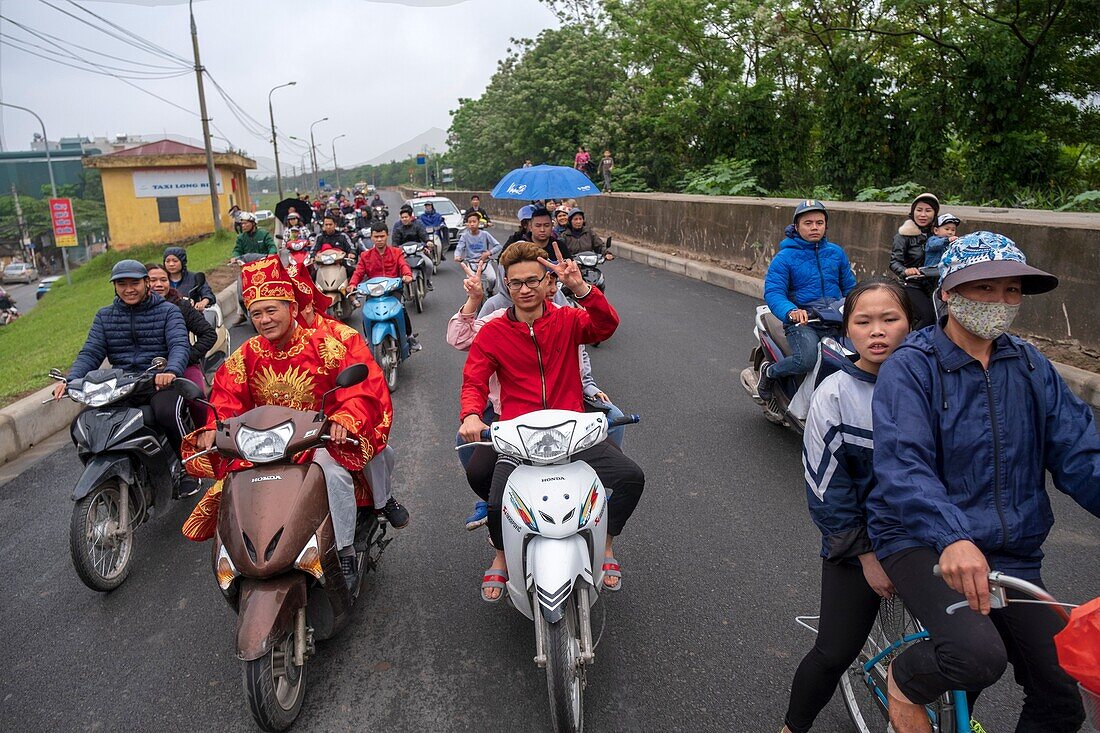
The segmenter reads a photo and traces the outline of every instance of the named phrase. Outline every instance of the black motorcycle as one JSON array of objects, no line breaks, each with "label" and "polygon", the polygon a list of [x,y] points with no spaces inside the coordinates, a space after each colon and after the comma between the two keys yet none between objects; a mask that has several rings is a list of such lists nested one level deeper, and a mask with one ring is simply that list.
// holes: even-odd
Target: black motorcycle
[{"label": "black motorcycle", "polygon": [[418,313],[423,312],[423,303],[427,296],[427,291],[425,274],[426,262],[430,261],[425,249],[425,244],[418,242],[408,242],[401,245],[406,261],[413,273],[414,279],[404,285],[404,299],[406,303],[414,303]]},{"label": "black motorcycle", "polygon": [[371,222],[379,221],[385,224],[388,217],[388,209],[383,206],[373,206],[371,210]]},{"label": "black motorcycle", "polygon": [[[82,581],[93,590],[104,592],[118,588],[129,574],[132,565],[135,527],[152,517],[155,508],[176,497],[183,472],[181,462],[164,434],[156,425],[150,405],[136,405],[127,397],[152,389],[155,376],[168,362],[158,357],[149,369],[140,374],[129,374],[114,368],[93,370],[84,377],[68,384],[66,396],[90,408],[80,413],[71,426],[71,436],[84,469],[72,492],[72,499],[75,503],[70,524],[70,550],[75,570]],[[49,376],[61,382],[66,378],[56,369]]]}]

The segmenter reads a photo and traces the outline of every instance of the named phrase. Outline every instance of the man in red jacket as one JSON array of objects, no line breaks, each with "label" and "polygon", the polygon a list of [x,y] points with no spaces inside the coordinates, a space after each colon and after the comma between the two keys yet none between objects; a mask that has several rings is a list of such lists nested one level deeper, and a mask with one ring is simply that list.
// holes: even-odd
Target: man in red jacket
[{"label": "man in red jacket", "polygon": [[[365,251],[359,258],[354,272],[347,287],[353,290],[360,282],[377,277],[401,278],[405,283],[413,281],[413,274],[405,259],[403,251],[398,247],[389,246],[389,234],[384,222],[377,221],[371,224],[371,239],[373,246]],[[407,340],[411,351],[419,351],[422,347],[412,330],[408,309],[404,309]]]},{"label": "man in red jacket", "polygon": [[[587,285],[573,260],[563,260],[556,243],[554,249],[560,265],[547,261],[543,247],[529,242],[516,242],[501,256],[500,267],[514,304],[505,315],[485,323],[472,342],[464,370],[461,398],[461,436],[468,442],[478,441],[486,425],[480,418],[488,397],[488,378],[495,373],[500,381],[501,419],[507,420],[541,409],[584,411],[578,345],[607,340],[618,327],[619,317],[600,290]],[[613,537],[619,535],[636,506],[644,487],[644,473],[612,441],[607,440],[574,456],[592,467],[611,494],[608,504],[608,532],[604,566],[604,588],[615,592],[621,588],[621,567],[612,554]],[[501,529],[501,502],[507,481],[517,464],[506,458],[496,463],[489,493],[489,531],[496,555],[482,582],[482,598],[489,602],[499,601],[507,575]],[[581,308],[558,307],[549,301],[550,288],[556,287],[548,268],[577,295]]]}]

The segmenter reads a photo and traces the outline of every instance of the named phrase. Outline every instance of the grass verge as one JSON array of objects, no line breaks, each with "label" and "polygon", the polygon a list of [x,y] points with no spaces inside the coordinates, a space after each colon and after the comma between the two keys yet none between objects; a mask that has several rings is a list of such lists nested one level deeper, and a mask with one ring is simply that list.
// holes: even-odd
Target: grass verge
[{"label": "grass verge", "polygon": [[[50,383],[48,371],[55,367],[67,371],[84,343],[93,318],[98,309],[110,303],[115,295],[108,279],[111,267],[121,259],[137,259],[142,262],[161,261],[165,245],[145,245],[119,251],[113,250],[95,258],[72,273],[72,286],[67,285],[64,279],[56,281],[50,291],[32,310],[11,324],[0,329],[0,406],[7,405],[21,397]],[[203,239],[187,247],[189,270],[205,271],[223,263],[230,257],[236,236],[230,231]]]}]

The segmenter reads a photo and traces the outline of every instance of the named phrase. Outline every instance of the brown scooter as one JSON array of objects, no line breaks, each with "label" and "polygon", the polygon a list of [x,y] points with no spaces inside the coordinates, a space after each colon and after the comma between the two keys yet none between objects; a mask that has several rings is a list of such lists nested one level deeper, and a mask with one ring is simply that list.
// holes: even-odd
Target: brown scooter
[{"label": "brown scooter", "polygon": [[[323,396],[320,413],[275,406],[258,406],[240,416],[217,421],[215,445],[187,460],[215,451],[226,458],[248,460],[253,466],[233,472],[225,479],[213,549],[213,568],[220,590],[238,615],[236,648],[242,666],[244,689],[253,716],[262,730],[279,731],[289,728],[299,713],[304,699],[306,663],[315,651],[314,640],[331,638],[347,624],[367,570],[374,568],[390,539],[372,511],[360,510],[354,540],[358,572],[355,588],[348,587],[338,559],[323,472],[317,464],[294,464],[293,455],[325,444],[330,423],[325,416],[325,401],[335,388]],[[336,377],[337,388],[352,386],[367,378],[367,366],[355,363]],[[189,399],[200,399],[201,395],[184,394]]]}]

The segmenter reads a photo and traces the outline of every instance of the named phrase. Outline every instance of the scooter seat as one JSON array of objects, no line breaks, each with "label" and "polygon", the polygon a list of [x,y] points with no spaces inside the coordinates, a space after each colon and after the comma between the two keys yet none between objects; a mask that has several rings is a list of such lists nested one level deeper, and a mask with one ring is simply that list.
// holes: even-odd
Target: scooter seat
[{"label": "scooter seat", "polygon": [[767,332],[772,338],[778,346],[784,355],[789,355],[791,351],[785,333],[783,324],[772,313],[766,313],[763,317],[763,321]]}]

